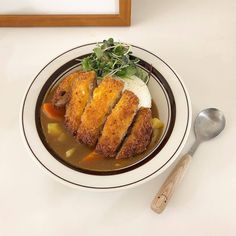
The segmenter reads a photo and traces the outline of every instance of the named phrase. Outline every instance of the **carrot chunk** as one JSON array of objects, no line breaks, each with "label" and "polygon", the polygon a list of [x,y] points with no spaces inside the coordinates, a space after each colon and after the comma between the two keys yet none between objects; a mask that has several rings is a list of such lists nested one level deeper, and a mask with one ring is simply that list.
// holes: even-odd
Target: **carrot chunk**
[{"label": "carrot chunk", "polygon": [[42,106],[42,110],[47,117],[53,120],[55,120],[60,121],[64,119],[65,111],[65,109],[58,109],[54,107],[52,103],[44,103]]},{"label": "carrot chunk", "polygon": [[88,162],[88,163],[92,161],[101,159],[101,161],[104,157],[103,156],[99,154],[94,151],[90,153],[81,160],[80,163],[84,163]]}]

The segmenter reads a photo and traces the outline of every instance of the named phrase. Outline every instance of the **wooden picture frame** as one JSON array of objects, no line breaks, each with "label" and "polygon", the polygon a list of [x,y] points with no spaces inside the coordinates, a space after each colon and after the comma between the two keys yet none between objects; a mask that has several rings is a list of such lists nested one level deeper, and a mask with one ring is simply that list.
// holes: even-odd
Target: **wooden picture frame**
[{"label": "wooden picture frame", "polygon": [[130,26],[131,22],[131,0],[119,0],[119,14],[61,14],[39,15],[0,15],[0,27],[33,27],[68,26]]}]

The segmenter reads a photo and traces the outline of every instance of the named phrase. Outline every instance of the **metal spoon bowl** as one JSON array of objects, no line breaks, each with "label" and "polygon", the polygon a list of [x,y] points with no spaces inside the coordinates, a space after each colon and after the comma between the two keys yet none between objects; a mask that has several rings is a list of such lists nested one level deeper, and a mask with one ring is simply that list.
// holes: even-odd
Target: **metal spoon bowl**
[{"label": "metal spoon bowl", "polygon": [[201,142],[209,140],[217,136],[225,127],[226,121],[223,113],[219,110],[215,108],[209,108],[200,112],[195,119],[194,130],[196,138],[195,142],[190,150],[189,150],[188,154],[192,156]]},{"label": "metal spoon bowl", "polygon": [[215,108],[209,108],[200,112],[196,118],[195,123],[194,129],[196,137],[197,138],[204,140],[208,140],[215,137],[216,136],[224,129],[226,123],[225,118],[222,112],[219,110]]}]

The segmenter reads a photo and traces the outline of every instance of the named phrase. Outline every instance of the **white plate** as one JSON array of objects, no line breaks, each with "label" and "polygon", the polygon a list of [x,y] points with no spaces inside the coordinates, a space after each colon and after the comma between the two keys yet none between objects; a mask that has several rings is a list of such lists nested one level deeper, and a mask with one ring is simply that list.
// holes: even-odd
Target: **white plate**
[{"label": "white plate", "polygon": [[107,190],[130,187],[142,183],[155,177],[165,170],[179,155],[187,139],[190,130],[191,122],[191,108],[189,96],[183,83],[171,67],[156,55],[146,50],[136,46],[132,46],[133,55],[141,59],[141,67],[149,69],[152,64],[152,71],[151,78],[148,85],[152,98],[157,105],[159,112],[160,118],[165,124],[165,129],[161,139],[156,148],[143,160],[125,169],[110,174],[108,173],[98,174],[72,168],[61,161],[51,152],[43,140],[39,117],[39,110],[44,96],[47,90],[60,79],[78,67],[79,62],[76,58],[91,53],[96,44],[92,43],[72,49],[60,55],[47,64],[38,74],[30,85],[27,91],[22,105],[21,122],[24,139],[33,158],[47,173],[64,183],[81,188]]}]

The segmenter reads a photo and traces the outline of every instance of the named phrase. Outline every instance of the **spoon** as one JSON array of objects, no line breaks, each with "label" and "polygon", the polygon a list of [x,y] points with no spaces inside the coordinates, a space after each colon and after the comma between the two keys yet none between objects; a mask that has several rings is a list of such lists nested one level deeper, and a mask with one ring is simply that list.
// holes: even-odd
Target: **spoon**
[{"label": "spoon", "polygon": [[209,108],[200,112],[197,116],[195,120],[194,129],[196,139],[194,143],[188,152],[181,159],[169,175],[153,200],[151,205],[151,209],[157,213],[161,213],[166,207],[177,186],[181,181],[189,165],[193,155],[200,144],[204,141],[210,140],[218,135],[224,129],[226,121],[224,116],[222,112],[215,108]]}]

